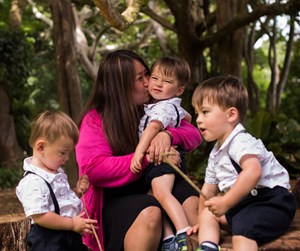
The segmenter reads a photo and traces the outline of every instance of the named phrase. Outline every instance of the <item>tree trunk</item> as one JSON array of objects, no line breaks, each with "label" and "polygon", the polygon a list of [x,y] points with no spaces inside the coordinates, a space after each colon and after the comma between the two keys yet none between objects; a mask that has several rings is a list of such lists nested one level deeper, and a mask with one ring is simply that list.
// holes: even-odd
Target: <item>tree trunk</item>
[{"label": "tree trunk", "polygon": [[[61,110],[67,113],[76,121],[82,109],[82,97],[80,83],[76,65],[75,36],[75,32],[74,17],[73,19],[71,4],[69,0],[51,0],[51,8],[54,24],[54,34],[55,50],[56,64],[57,82],[59,101]],[[66,166],[66,171],[68,175],[71,186],[75,186],[78,177],[77,170],[78,170],[74,155],[72,154]]]},{"label": "tree trunk", "polygon": [[0,219],[0,250],[3,251],[25,251],[27,250],[26,243],[26,236],[30,229],[30,221],[29,219],[24,217],[25,216],[15,216],[15,217],[3,219]]},{"label": "tree trunk", "polygon": [[[19,161],[24,157],[20,146],[17,140],[16,136],[14,120],[13,116],[11,112],[11,100],[9,96],[9,93],[7,89],[8,84],[5,82],[0,82],[0,128],[1,132],[0,137],[0,163],[2,166],[13,167],[17,166]],[[15,1],[11,1],[11,6],[9,18],[10,22],[10,28],[17,30],[20,28],[22,19],[20,10],[18,5],[18,1],[14,0]]]},{"label": "tree trunk", "polygon": [[260,97],[258,88],[253,76],[254,70],[254,63],[253,48],[255,41],[255,23],[249,27],[249,33],[247,36],[247,41],[245,44],[245,60],[247,68],[247,88],[249,96],[249,109],[252,116],[253,116],[258,112],[259,108]]},{"label": "tree trunk", "polygon": [[292,58],[293,45],[295,33],[295,17],[293,16],[291,17],[290,26],[289,38],[288,40],[285,52],[286,52],[284,62],[282,69],[280,73],[280,77],[276,92],[276,108],[279,108],[281,103],[281,97],[286,85],[287,80],[290,69]]},{"label": "tree trunk", "polygon": [[0,135],[0,161],[1,165],[9,166],[13,167],[16,166],[19,161],[24,157],[21,149],[19,145],[16,137],[14,120],[12,115],[10,111],[11,103],[10,105],[10,100],[7,93],[3,83],[0,83],[0,127],[1,134]]},{"label": "tree trunk", "polygon": [[[241,64],[243,57],[244,30],[243,27],[232,32],[225,37],[218,43],[219,49],[219,55],[220,73],[226,75],[230,74],[236,76],[240,78],[242,77],[242,69]],[[247,0],[234,0],[230,1],[218,0],[217,3],[217,26],[219,30],[233,19],[238,15],[241,15],[246,13]]]},{"label": "tree trunk", "polygon": [[279,71],[277,59],[277,49],[276,45],[277,39],[276,18],[277,17],[273,18],[273,22],[272,31],[268,33],[269,39],[270,39],[270,43],[268,55],[268,60],[271,71],[271,78],[267,93],[267,111],[271,113],[272,115],[275,111],[276,103],[276,91],[279,79]]},{"label": "tree trunk", "polygon": [[193,4],[193,1],[189,0],[180,0],[180,6],[178,9],[178,13],[176,16],[176,25],[178,40],[178,45],[179,55],[186,59],[190,66],[191,70],[191,81],[186,87],[184,94],[182,97],[182,104],[184,108],[190,111],[193,110],[191,104],[191,97],[194,90],[197,84],[207,77],[203,74],[205,66],[205,60],[203,56],[203,49],[200,45],[195,33],[195,26],[199,23],[195,18],[201,19],[201,17],[195,13],[197,10]]}]

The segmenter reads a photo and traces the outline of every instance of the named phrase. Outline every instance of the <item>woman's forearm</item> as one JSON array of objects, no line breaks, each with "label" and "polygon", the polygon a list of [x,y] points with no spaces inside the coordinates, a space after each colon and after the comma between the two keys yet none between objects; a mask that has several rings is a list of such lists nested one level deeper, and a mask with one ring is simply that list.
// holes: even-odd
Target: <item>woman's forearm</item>
[{"label": "woman's forearm", "polygon": [[199,131],[196,127],[184,120],[182,120],[180,126],[176,128],[168,128],[168,129],[172,134],[172,145],[179,145],[183,147],[186,151],[191,151],[193,150],[201,144],[202,140],[202,138]]}]

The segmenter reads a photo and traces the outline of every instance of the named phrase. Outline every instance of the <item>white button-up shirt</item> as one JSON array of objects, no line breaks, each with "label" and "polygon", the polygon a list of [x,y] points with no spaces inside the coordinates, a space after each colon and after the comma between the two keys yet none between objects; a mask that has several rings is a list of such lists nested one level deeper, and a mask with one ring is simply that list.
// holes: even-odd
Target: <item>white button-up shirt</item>
[{"label": "white button-up shirt", "polygon": [[62,168],[59,168],[57,174],[50,173],[38,167],[31,164],[32,157],[24,159],[24,172],[30,171],[36,174],[30,173],[23,177],[19,183],[16,189],[16,194],[23,206],[26,217],[36,214],[51,212],[55,212],[53,201],[51,196],[50,191],[46,183],[43,179],[45,179],[51,186],[58,202],[60,210],[60,215],[66,217],[73,217],[77,215],[81,212],[82,208],[82,203],[81,201],[72,190],[69,185],[67,178],[67,176]]},{"label": "white button-up shirt", "polygon": [[[144,105],[144,108],[145,114],[142,118],[140,122],[139,129],[139,135],[141,138],[141,135],[146,126],[153,120],[157,120],[161,122],[163,124],[163,128],[164,130],[167,126],[174,127],[177,125],[178,120],[180,125],[180,122],[185,116],[187,112],[180,106],[181,100],[181,99],[177,97],[166,100],[163,100],[153,104],[148,104]],[[177,107],[178,115],[174,106],[174,104]],[[178,116],[179,113],[179,118]],[[148,116],[148,121],[147,119]]]},{"label": "white button-up shirt", "polygon": [[242,124],[238,124],[219,149],[218,150],[217,143],[212,150],[209,157],[208,164],[205,175],[205,182],[211,184],[218,184],[219,190],[226,192],[232,187],[238,177],[238,173],[231,162],[230,157],[238,164],[244,155],[256,155],[260,161],[262,172],[260,180],[258,181],[257,188],[264,187],[272,188],[276,186],[284,187],[288,189],[290,188],[289,177],[287,170],[278,162],[272,152],[268,151],[267,150],[261,140],[255,138],[248,133],[245,132],[245,129]]}]

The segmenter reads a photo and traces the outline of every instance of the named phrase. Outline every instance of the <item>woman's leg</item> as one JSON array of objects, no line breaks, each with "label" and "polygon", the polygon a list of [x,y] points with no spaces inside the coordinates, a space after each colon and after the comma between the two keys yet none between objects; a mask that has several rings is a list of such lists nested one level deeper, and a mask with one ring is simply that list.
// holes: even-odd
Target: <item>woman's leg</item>
[{"label": "woman's leg", "polygon": [[190,196],[184,201],[182,205],[187,219],[189,225],[192,226],[196,225],[198,222],[198,213],[199,197],[195,196]]},{"label": "woman's leg", "polygon": [[258,246],[255,240],[250,239],[240,235],[236,235],[232,237],[233,250],[238,251],[245,251],[243,250],[252,251],[256,251],[258,250]]},{"label": "woman's leg", "polygon": [[142,210],[126,233],[124,241],[124,251],[154,251],[158,249],[161,237],[162,231],[162,216],[161,209],[155,206],[151,206]]}]

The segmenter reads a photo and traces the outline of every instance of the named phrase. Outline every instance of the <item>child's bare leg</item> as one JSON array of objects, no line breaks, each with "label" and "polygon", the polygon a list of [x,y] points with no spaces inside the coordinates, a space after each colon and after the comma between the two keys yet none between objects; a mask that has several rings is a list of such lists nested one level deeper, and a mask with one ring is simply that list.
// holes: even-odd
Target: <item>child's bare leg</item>
[{"label": "child's bare leg", "polygon": [[200,244],[206,241],[211,242],[212,242],[218,245],[220,237],[220,227],[221,219],[217,217],[212,214],[208,209],[209,208],[204,208],[200,215],[199,216],[199,233],[198,231],[199,244]]},{"label": "child's bare leg", "polygon": [[174,233],[171,225],[168,220],[167,220],[165,216],[163,218],[163,237],[166,238],[170,236],[174,236]]},{"label": "child's bare leg", "polygon": [[241,251],[245,250],[250,251],[256,251],[258,250],[258,246],[256,241],[245,237],[240,235],[236,235],[232,237],[233,249],[233,250],[237,251]]},{"label": "child's bare leg", "polygon": [[161,176],[153,179],[151,184],[152,190],[154,196],[159,202],[166,212],[175,226],[176,230],[179,230],[185,228],[189,226],[182,206],[172,194],[172,190],[175,178],[175,174],[166,174]]}]

